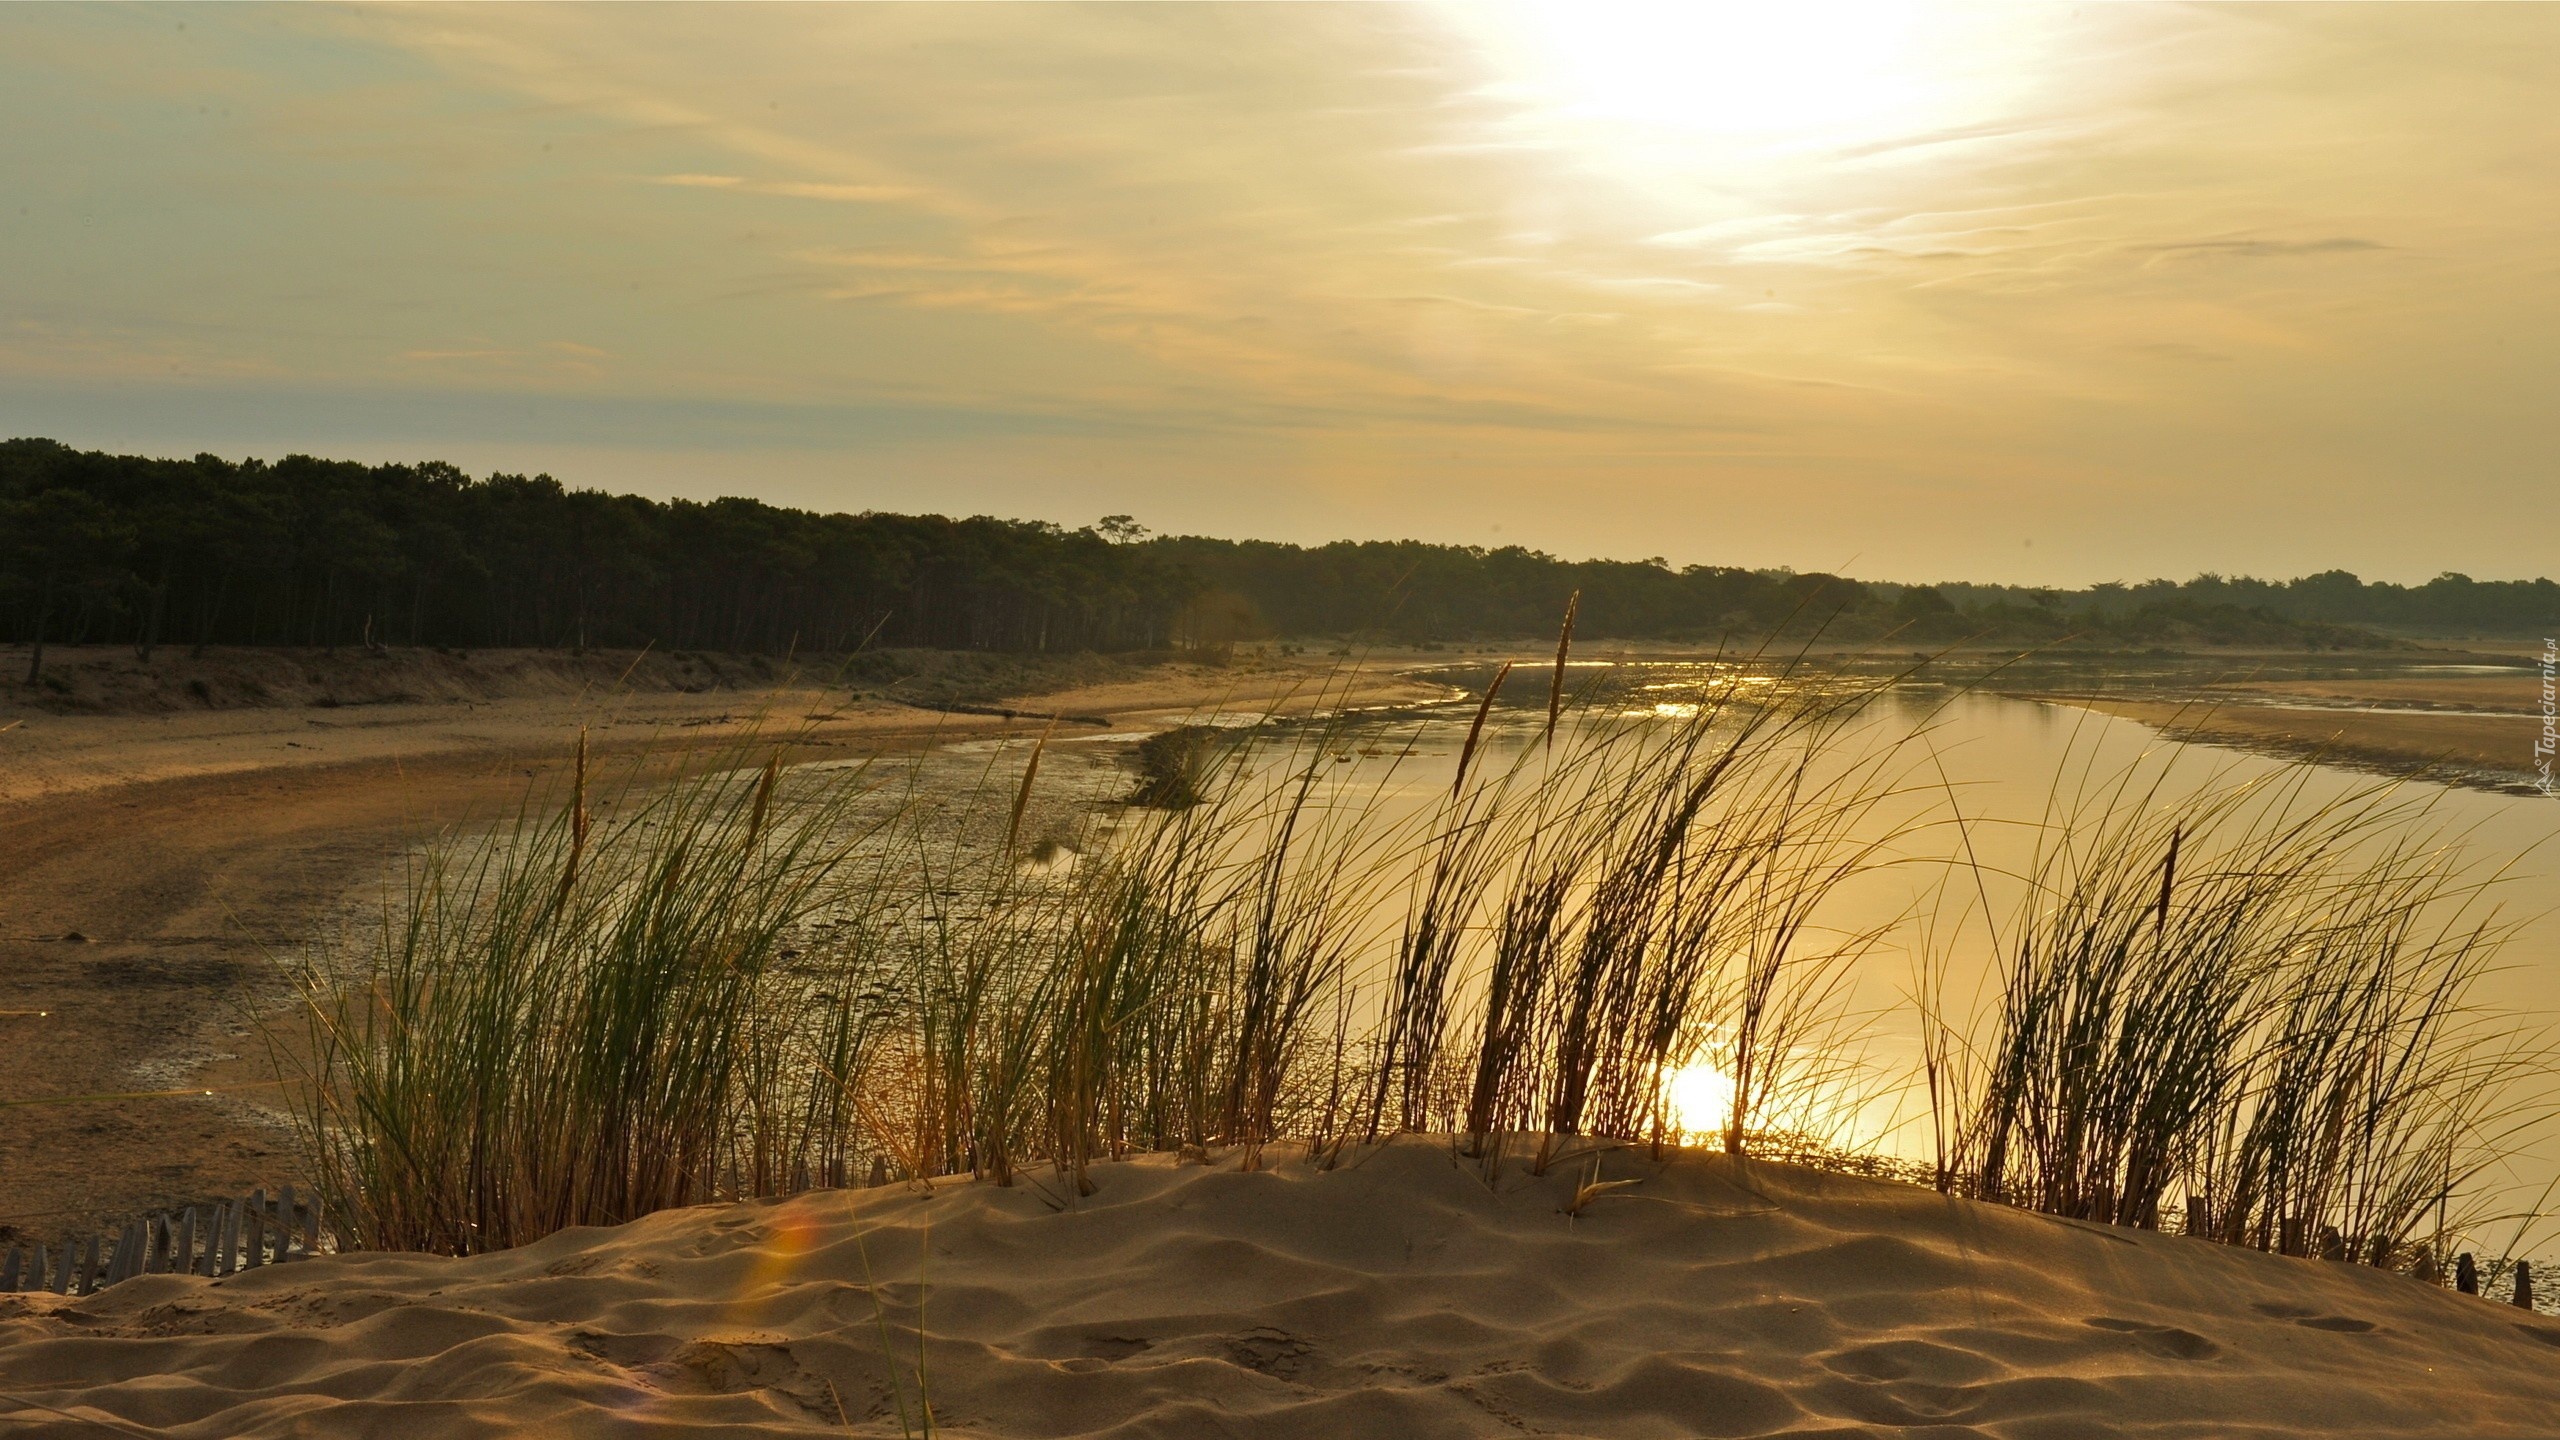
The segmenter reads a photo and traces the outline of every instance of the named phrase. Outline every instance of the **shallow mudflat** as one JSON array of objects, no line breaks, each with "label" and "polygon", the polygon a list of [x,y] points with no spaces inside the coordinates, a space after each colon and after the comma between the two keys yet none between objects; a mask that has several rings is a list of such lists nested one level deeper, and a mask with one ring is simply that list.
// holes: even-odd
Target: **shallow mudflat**
[{"label": "shallow mudflat", "polygon": [[2536,776],[2534,747],[2542,732],[2539,679],[2530,672],[2462,673],[2458,667],[2442,667],[2437,672],[2341,679],[2226,682],[2173,693],[2126,692],[2094,696],[2046,695],[2158,727],[2180,737],[2295,754],[2318,754],[2339,762],[2389,770],[2437,765],[2447,778],[2498,789],[2530,783]]},{"label": "shallow mudflat", "polygon": [[[985,1436],[1340,1436],[1358,1440],[1529,1434],[1625,1437],[1800,1435],[2548,1437],[2560,1404],[2560,1322],[2371,1270],[2051,1219],[1875,1182],[1703,1156],[1604,1156],[1601,1178],[1642,1180],[1564,1215],[1588,1159],[1534,1178],[1515,1165],[1490,1184],[1435,1140],[1408,1139],[1325,1172],[1278,1150],[1260,1172],[1157,1158],[1096,1168],[1096,1193],[1077,1201],[1045,1173],[1010,1188],[963,1181],[697,1208],[464,1260],[373,1254],[273,1267],[224,1280],[147,1276],[85,1300],[0,1298],[0,1391],[171,1437],[669,1435],[898,1434],[898,1390],[917,1429],[917,1336],[938,1429]],[[22,1434],[104,1434],[66,1418],[16,1415]]]}]

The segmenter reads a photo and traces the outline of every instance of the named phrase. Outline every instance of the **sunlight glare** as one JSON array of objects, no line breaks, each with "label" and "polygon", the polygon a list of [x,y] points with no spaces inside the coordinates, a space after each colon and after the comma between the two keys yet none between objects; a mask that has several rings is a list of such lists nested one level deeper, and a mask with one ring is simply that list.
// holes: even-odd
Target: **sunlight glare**
[{"label": "sunlight glare", "polygon": [[1671,1071],[1665,1089],[1669,1124],[1686,1143],[1701,1143],[1721,1136],[1730,1120],[1734,1097],[1734,1081],[1721,1067],[1700,1060]]},{"label": "sunlight glare", "polygon": [[1533,6],[1524,12],[1557,77],[1585,114],[1710,134],[1761,136],[1856,125],[1916,104],[1926,87],[1905,65],[1915,29],[1911,7],[1897,2],[1840,6],[1669,4]]},{"label": "sunlight glare", "polygon": [[1830,4],[1666,3],[1660,0],[1565,4],[1542,0],[1453,5],[1446,12],[1506,77],[1491,90],[1521,101],[1562,138],[1651,166],[1721,168],[1743,157],[1888,144],[1984,122],[2015,96],[2028,29],[1997,8],[1881,0],[1830,0]]}]

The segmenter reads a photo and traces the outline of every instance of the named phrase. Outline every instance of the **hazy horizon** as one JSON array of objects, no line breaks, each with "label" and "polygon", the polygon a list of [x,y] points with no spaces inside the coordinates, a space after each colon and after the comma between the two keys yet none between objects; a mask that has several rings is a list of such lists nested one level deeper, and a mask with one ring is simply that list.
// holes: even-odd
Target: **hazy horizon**
[{"label": "hazy horizon", "polygon": [[16,212],[0,245],[0,431],[140,453],[435,459],[659,496],[741,494],[813,509],[988,513],[1079,525],[1127,512],[1157,531],[1296,541],[1405,538],[1879,578],[2053,584],[2350,569],[2370,580],[2547,575],[2560,279],[2547,239],[2560,215],[2560,10],[2485,6],[1454,7],[13,7],[0,13],[0,159]]}]

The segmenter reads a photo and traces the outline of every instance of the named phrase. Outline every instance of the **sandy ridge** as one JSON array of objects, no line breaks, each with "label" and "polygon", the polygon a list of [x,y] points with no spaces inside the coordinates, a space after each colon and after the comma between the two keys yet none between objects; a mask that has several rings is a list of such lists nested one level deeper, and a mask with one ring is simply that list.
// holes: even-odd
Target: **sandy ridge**
[{"label": "sandy ridge", "polygon": [[[918,1299],[936,1418],[951,1435],[1345,1437],[1876,1435],[2038,1437],[2549,1437],[2560,1417],[2560,1323],[2367,1269],[2067,1222],[1897,1186],[1715,1156],[1609,1156],[1603,1175],[1642,1180],[1572,1219],[1560,1212],[1588,1162],[1487,1185],[1441,1143],[1417,1136],[1324,1174],[1290,1153],[1259,1173],[1152,1158],[1098,1169],[1098,1194],[1071,1204],[1057,1187],[955,1183],[693,1208],[463,1261],[401,1254],[337,1257],[222,1280],[147,1276],[86,1300],[0,1299],[0,1389],[177,1437],[779,1436],[834,1433],[898,1434],[894,1382],[912,1409]],[[23,1433],[73,1436],[83,1427],[39,1418]]]}]

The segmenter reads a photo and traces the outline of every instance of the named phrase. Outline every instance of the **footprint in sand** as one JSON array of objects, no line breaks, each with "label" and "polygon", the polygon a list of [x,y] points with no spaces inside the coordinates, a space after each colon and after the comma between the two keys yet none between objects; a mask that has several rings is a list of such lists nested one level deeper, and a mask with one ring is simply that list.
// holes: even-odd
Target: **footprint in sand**
[{"label": "footprint in sand", "polygon": [[2367,1333],[2377,1329],[2373,1323],[2348,1317],[2325,1314],[2317,1311],[2279,1303],[2259,1303],[2251,1307],[2259,1313],[2274,1318],[2290,1320],[2300,1326],[2336,1333]]},{"label": "footprint in sand", "polygon": [[2221,1346],[2201,1335],[2178,1327],[2153,1324],[2120,1317],[2099,1316],[2087,1318],[2084,1323],[2092,1327],[2124,1334],[2145,1349],[2164,1357],[2186,1360],[2199,1360],[2211,1358],[2221,1353]]},{"label": "footprint in sand", "polygon": [[1903,1339],[1865,1345],[1837,1352],[1821,1360],[1831,1372],[1857,1379],[1881,1382],[1913,1380],[1950,1385],[1977,1383],[2004,1373],[2007,1367],[1993,1359],[1956,1348],[1920,1340]]}]

